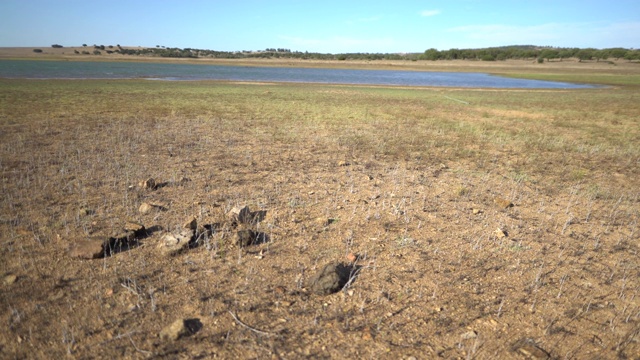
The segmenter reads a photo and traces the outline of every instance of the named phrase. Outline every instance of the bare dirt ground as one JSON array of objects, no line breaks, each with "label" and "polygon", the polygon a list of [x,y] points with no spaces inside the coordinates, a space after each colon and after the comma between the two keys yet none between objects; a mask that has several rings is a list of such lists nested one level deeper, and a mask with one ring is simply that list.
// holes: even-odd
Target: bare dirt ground
[{"label": "bare dirt ground", "polygon": [[[640,359],[639,239],[639,96],[635,88],[564,91],[493,91],[383,88],[343,86],[112,81],[0,81],[0,165],[3,196],[0,205],[0,352],[3,358],[431,358]],[[335,273],[339,288],[327,295],[317,294],[309,280],[328,263],[340,263],[347,272]],[[186,232],[191,236],[184,248],[167,246],[166,235]],[[229,217],[230,210],[247,205],[253,213],[249,220]],[[251,240],[238,245],[239,231],[252,230]]]}]

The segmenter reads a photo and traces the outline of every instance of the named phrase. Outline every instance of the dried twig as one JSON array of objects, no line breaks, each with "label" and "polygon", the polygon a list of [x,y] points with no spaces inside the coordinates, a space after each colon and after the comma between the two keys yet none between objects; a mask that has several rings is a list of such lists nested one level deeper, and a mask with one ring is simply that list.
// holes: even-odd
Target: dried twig
[{"label": "dried twig", "polygon": [[275,335],[275,334],[259,330],[252,327],[244,323],[240,320],[238,318],[235,314],[230,311],[228,311],[235,321],[240,325],[258,334],[267,336],[271,336]]}]

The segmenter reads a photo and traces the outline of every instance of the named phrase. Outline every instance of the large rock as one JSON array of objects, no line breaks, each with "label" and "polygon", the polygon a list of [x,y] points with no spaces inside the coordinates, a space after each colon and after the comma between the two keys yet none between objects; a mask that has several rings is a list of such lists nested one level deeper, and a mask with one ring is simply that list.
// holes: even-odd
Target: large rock
[{"label": "large rock", "polygon": [[77,241],[72,247],[69,252],[70,256],[85,259],[93,259],[105,257],[105,253],[109,246],[110,238],[98,237],[90,237],[90,238]]},{"label": "large rock", "polygon": [[190,229],[181,229],[171,233],[167,233],[163,235],[158,245],[158,246],[162,252],[168,255],[175,255],[186,249],[188,249],[194,241],[194,231]]},{"label": "large rock", "polygon": [[310,279],[308,285],[311,291],[319,295],[328,295],[340,291],[348,281],[351,272],[349,267],[342,264],[332,262],[326,265]]}]

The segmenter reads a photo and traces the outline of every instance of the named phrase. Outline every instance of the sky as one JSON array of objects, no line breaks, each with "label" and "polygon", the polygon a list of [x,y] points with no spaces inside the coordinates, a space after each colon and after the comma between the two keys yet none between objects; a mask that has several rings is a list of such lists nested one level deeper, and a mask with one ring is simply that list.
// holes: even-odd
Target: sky
[{"label": "sky", "polygon": [[431,47],[440,50],[516,45],[593,48],[640,48],[640,0],[457,0],[435,1],[400,0],[391,1],[329,0],[112,0],[0,0],[0,47],[42,47],[58,44],[65,46],[95,45],[156,46],[232,51],[284,48],[294,51],[332,53],[362,52],[367,53],[392,53],[423,52]]}]

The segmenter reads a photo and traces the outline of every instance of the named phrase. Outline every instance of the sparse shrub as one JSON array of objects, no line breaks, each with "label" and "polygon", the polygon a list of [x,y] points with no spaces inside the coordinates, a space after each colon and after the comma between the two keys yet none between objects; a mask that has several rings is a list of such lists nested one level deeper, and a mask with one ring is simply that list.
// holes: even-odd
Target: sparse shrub
[{"label": "sparse shrub", "polygon": [[33,52],[36,53],[41,53],[44,51],[41,49],[33,49]]},{"label": "sparse shrub", "polygon": [[53,43],[52,48],[63,48],[63,46],[58,44],[54,44]]},{"label": "sparse shrub", "polygon": [[96,55],[101,55],[101,51],[100,51],[96,49],[96,50],[93,51],[93,54]]}]

